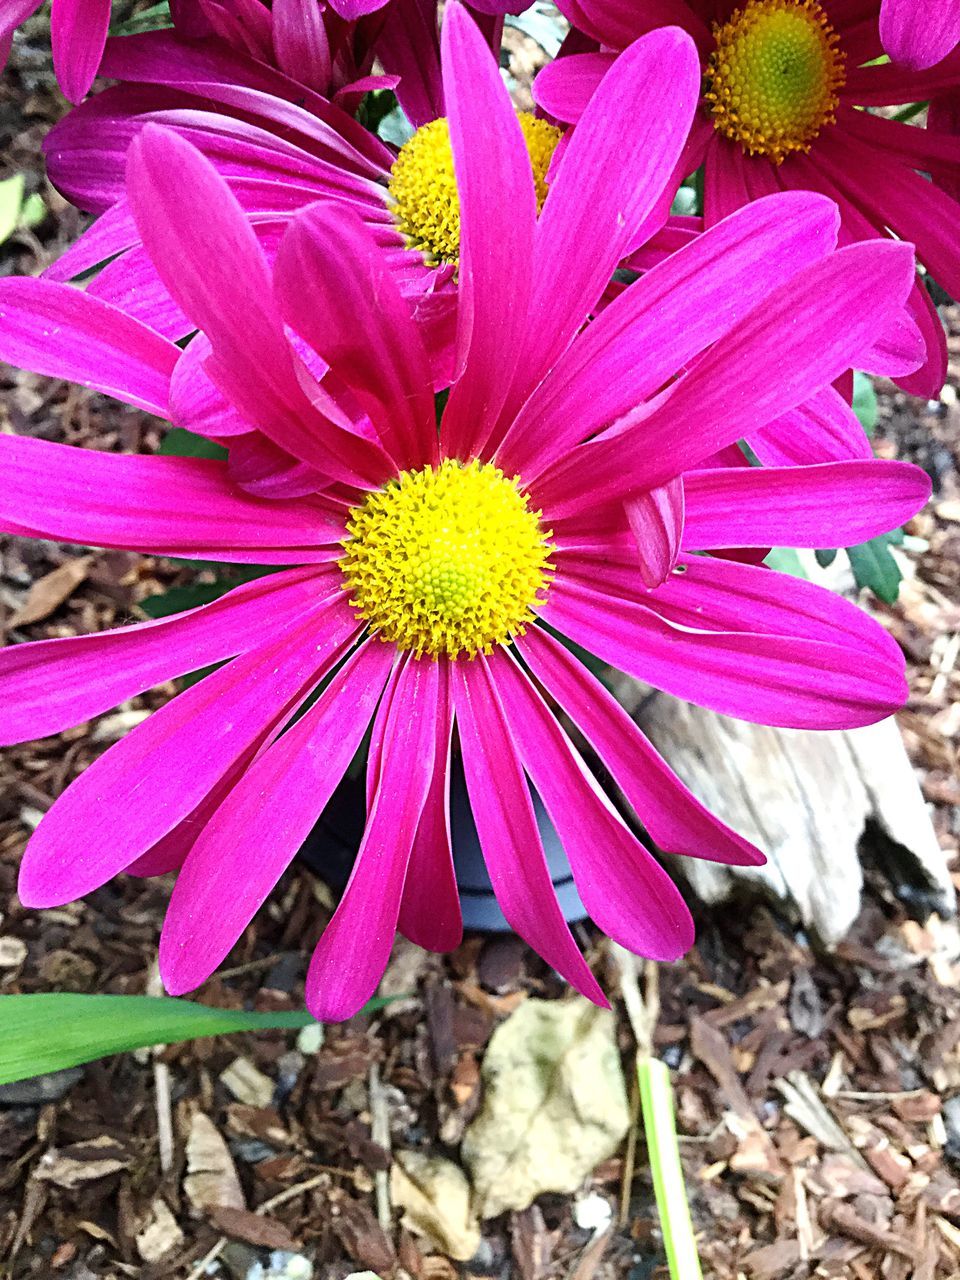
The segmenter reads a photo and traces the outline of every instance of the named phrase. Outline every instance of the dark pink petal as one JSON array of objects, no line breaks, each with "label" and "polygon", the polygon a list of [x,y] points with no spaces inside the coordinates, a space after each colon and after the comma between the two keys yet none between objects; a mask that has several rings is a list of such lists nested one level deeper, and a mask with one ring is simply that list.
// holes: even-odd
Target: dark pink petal
[{"label": "dark pink petal", "polygon": [[383,754],[377,789],[356,861],[344,894],[311,959],[306,982],[306,1003],[317,1019],[337,1021],[350,1017],[373,995],[391,952],[412,847],[436,767],[439,666],[432,660],[406,658],[389,709],[389,720],[383,735]]},{"label": "dark pink petal", "polygon": [[680,372],[688,362],[737,323],[778,286],[835,248],[838,221],[836,208],[827,198],[809,193],[782,193],[746,206],[671,255],[630,286],[588,326],[522,409],[497,453],[506,471],[518,470],[529,480],[547,463],[636,406]]},{"label": "dark pink petal", "polygon": [[536,103],[546,114],[564,122],[575,123],[579,121],[588,103],[615,60],[616,55],[611,52],[588,52],[561,57],[546,65],[535,77],[532,90]]},{"label": "dark pink petal", "polygon": [[847,136],[859,139],[875,149],[894,156],[907,163],[909,167],[956,179],[960,172],[960,139],[935,129],[919,127],[841,105],[838,114],[838,120]]},{"label": "dark pink petal", "polygon": [[442,439],[445,454],[467,459],[486,440],[508,393],[526,330],[537,214],[531,166],[515,109],[500,75],[499,66],[473,22],[459,4],[453,3],[446,10],[442,37],[445,96],[460,204],[460,249],[456,378],[443,416]]},{"label": "dark pink petal", "polygon": [[765,467],[690,471],[685,477],[686,516],[682,540],[686,550],[783,545],[798,547],[853,546],[894,529],[912,517],[928,501],[932,484],[924,472],[913,464],[870,459],[781,468]]},{"label": "dark pink petal", "polygon": [[190,813],[238,758],[296,700],[304,697],[324,673],[326,663],[359,628],[343,597],[318,602],[316,609],[272,641],[233,660],[162,707],[91,764],[47,812],[27,847],[21,867],[18,891],[24,905],[43,907],[69,902],[93,890],[129,865]]},{"label": "dark pink petal", "polygon": [[549,871],[531,799],[508,719],[501,702],[486,658],[479,656],[473,661],[453,663],[452,686],[468,795],[483,855],[497,900],[509,925],[577,990],[601,1006],[608,1003],[580,952],[563,917]]},{"label": "dark pink petal", "polygon": [[339,15],[348,21],[352,22],[361,17],[382,8],[389,0],[330,0],[331,6]]},{"label": "dark pink petal", "polygon": [[437,458],[435,411],[429,362],[408,301],[403,296],[384,256],[356,213],[342,205],[326,202],[312,205],[292,222],[280,246],[275,272],[277,294],[286,320],[348,387],[370,418],[384,448],[400,470],[419,468]]},{"label": "dark pink petal", "polygon": [[870,442],[852,408],[833,387],[827,387],[796,408],[769,423],[759,431],[751,432],[749,442],[758,459],[766,466],[777,467],[857,459],[869,459],[874,457]]},{"label": "dark pink petal", "polygon": [[684,480],[676,478],[659,487],[639,493],[626,502],[626,512],[637,550],[637,566],[641,579],[647,588],[657,587],[671,572],[679,552],[684,524]]},{"label": "dark pink petal", "polygon": [[892,60],[914,69],[925,69],[941,61],[960,41],[960,3],[956,0],[938,0],[933,5],[922,0],[882,0],[880,15],[880,32],[884,47]]},{"label": "dark pink petal", "polygon": [[841,101],[856,106],[902,105],[934,98],[957,87],[960,82],[960,51],[956,50],[929,69],[914,71],[894,63],[858,67],[849,69],[841,94]]},{"label": "dark pink petal", "polygon": [[4,65],[9,55],[14,30],[39,7],[42,0],[0,0],[0,70]]},{"label": "dark pink petal", "polygon": [[594,923],[610,937],[638,954],[665,961],[676,959],[692,946],[694,935],[690,913],[672,880],[620,819],[575,750],[554,715],[507,651],[500,649],[490,657],[490,669],[519,756],[545,806],[563,844],[584,906]]},{"label": "dark pink petal", "polygon": [[386,71],[399,75],[396,95],[409,120],[417,128],[445,114],[443,89],[440,67],[439,35],[437,27],[437,7],[433,0],[391,0],[377,47],[378,57]]},{"label": "dark pink petal", "polygon": [[449,799],[453,712],[450,684],[450,663],[440,658],[434,772],[413,845],[399,913],[398,928],[407,938],[428,950],[449,951],[460,945],[463,932],[459,895],[452,855]]},{"label": "dark pink petal", "polygon": [[11,645],[0,648],[0,741],[3,745],[49,735],[82,722],[155,685],[247,651],[262,640],[264,621],[272,628],[285,628],[320,598],[339,588],[339,574],[325,569],[307,568],[284,571],[237,587],[218,600],[194,610],[108,632]]},{"label": "dark pink petal", "polygon": [[760,851],[711,814],[678,779],[617,701],[564,646],[538,627],[532,627],[516,645],[536,678],[574,721],[591,744],[658,846],[667,851],[734,865],[762,865],[766,859]]},{"label": "dark pink petal", "polygon": [[[270,274],[254,232],[227,185],[210,162],[174,132],[150,125],[131,144],[128,162],[128,197],[144,243],[170,295],[210,340],[215,354],[206,364],[209,375],[241,413],[282,448],[334,479],[361,484],[381,481],[390,467],[376,446],[330,422],[313,406],[301,382],[274,298]],[[184,208],[181,191],[192,191],[191,205]]]},{"label": "dark pink petal", "polygon": [[320,7],[314,0],[274,0],[272,11],[272,41],[278,64],[284,72],[322,93],[327,91],[331,77],[331,51]]},{"label": "dark pink petal", "polygon": [[562,0],[558,6],[573,24],[605,45],[615,48],[622,48],[645,32],[663,26],[678,26],[690,33],[699,43],[706,45],[709,41],[709,31],[697,15],[695,7],[684,0],[631,0]]},{"label": "dark pink petal", "polygon": [[261,555],[265,564],[282,549],[288,562],[316,558],[316,548],[342,539],[344,526],[314,501],[305,500],[273,503],[249,497],[230,483],[224,462],[199,459],[111,454],[10,435],[0,435],[0,465],[6,482],[0,487],[0,526],[7,532],[30,530],[32,536],[150,553],[254,561]]},{"label": "dark pink petal", "polygon": [[53,0],[51,12],[51,37],[54,67],[58,81],[66,97],[74,103],[79,102],[88,91],[96,75],[107,37],[111,12],[111,0]]},{"label": "dark pink petal", "polygon": [[207,823],[188,854],[172,895],[161,935],[159,961],[164,987],[174,996],[193,989],[210,976],[231,949],[309,833],[354,756],[372,716],[394,658],[393,649],[374,640],[365,643],[337,673],[316,703],[247,770]]},{"label": "dark pink petal", "polygon": [[232,404],[210,380],[204,367],[212,352],[210,343],[204,334],[196,334],[182,351],[178,349],[179,357],[171,378],[168,415],[172,424],[214,440],[220,440],[246,434],[256,426],[242,416]]},{"label": "dark pink petal", "polygon": [[[908,692],[903,672],[863,651],[854,651],[833,642],[778,635],[700,631],[672,625],[644,606],[603,595],[587,587],[555,581],[546,604],[538,610],[545,622],[608,663],[673,695],[739,719],[782,727],[828,729],[849,728],[878,721],[901,707]],[[778,575],[786,595],[791,580]],[[864,616],[865,629],[876,624]]]},{"label": "dark pink petal", "polygon": [[0,360],[50,377],[64,378],[110,395],[158,416],[166,418],[171,374],[180,353],[174,344],[112,306],[69,286],[44,280],[23,277],[0,280]]},{"label": "dark pink petal", "polygon": [[[800,404],[857,362],[860,354],[899,315],[914,282],[913,258],[910,246],[889,241],[871,241],[848,246],[807,267],[772,293],[702,356],[691,369],[654,402],[642,407],[598,440],[581,446],[539,478],[534,496],[548,520],[664,482]],[[789,329],[791,342],[784,345],[782,334]]]}]

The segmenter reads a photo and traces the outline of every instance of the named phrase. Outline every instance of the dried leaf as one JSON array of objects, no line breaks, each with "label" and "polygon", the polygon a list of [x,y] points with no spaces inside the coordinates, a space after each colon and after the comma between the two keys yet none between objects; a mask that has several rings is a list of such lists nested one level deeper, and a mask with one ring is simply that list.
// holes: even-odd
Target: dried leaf
[{"label": "dried leaf", "polygon": [[579,998],[561,1003],[528,999],[493,1033],[481,1068],[485,1092],[483,1108],[465,1135],[462,1155],[470,1168],[479,1216],[485,1220],[509,1209],[524,1210],[541,1192],[573,1192],[598,1164],[615,1153],[629,1126],[629,1109],[616,1041],[614,1014]]},{"label": "dried leaf", "polygon": [[234,1164],[225,1142],[209,1118],[198,1110],[192,1115],[186,1149],[188,1171],[183,1184],[185,1194],[195,1208],[206,1209],[223,1206],[239,1209],[245,1209],[244,1196]]},{"label": "dried leaf", "polygon": [[70,1191],[86,1183],[111,1175],[129,1166],[132,1160],[131,1155],[113,1139],[106,1135],[102,1135],[89,1141],[77,1143],[60,1149],[52,1148],[41,1157],[34,1174],[38,1180],[51,1182]]},{"label": "dried leaf", "polygon": [[265,1108],[269,1107],[272,1101],[275,1089],[274,1081],[260,1071],[250,1059],[245,1057],[238,1057],[219,1075],[223,1084],[238,1101],[254,1107]]},{"label": "dried leaf", "polygon": [[84,556],[66,561],[57,568],[33,583],[23,606],[10,619],[9,626],[15,628],[29,625],[47,618],[59,607],[86,578],[94,557]]},{"label": "dried leaf", "polygon": [[158,1196],[152,1203],[149,1216],[144,1226],[135,1236],[136,1249],[144,1263],[156,1263],[183,1243],[184,1236],[171,1211],[163,1199]]},{"label": "dried leaf", "polygon": [[481,1237],[479,1224],[470,1207],[470,1186],[460,1167],[441,1157],[431,1157],[418,1152],[399,1152],[396,1157],[391,1172],[391,1194],[395,1203],[404,1210],[403,1225],[424,1237],[430,1244],[452,1258],[464,1262],[469,1261],[477,1251]]},{"label": "dried leaf", "polygon": [[222,1234],[258,1247],[294,1252],[297,1248],[297,1243],[287,1228],[275,1218],[227,1206],[218,1206],[211,1209],[209,1216],[213,1224]]}]

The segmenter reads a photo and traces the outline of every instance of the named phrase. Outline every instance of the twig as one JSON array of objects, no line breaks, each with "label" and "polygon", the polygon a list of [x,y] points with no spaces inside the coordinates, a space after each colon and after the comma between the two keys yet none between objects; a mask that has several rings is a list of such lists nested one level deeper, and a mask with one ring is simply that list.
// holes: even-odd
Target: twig
[{"label": "twig", "polygon": [[630,1127],[628,1131],[621,1186],[621,1191],[618,1222],[621,1229],[628,1224],[631,1193],[635,1164],[640,1103],[638,1082],[635,1077],[632,1082],[630,1094]]},{"label": "twig", "polygon": [[[172,1169],[174,1161],[174,1142],[170,1074],[168,1065],[159,1058],[164,1046],[158,1045],[153,1048],[153,1070],[158,1142],[158,1155],[161,1172],[164,1176]],[[164,994],[159,972],[158,961],[154,961],[149,972],[145,994],[158,998]]]},{"label": "twig", "polygon": [[[375,1062],[370,1065],[369,1080],[369,1087],[371,1118],[371,1137],[374,1142],[389,1152],[391,1139],[386,1095],[381,1083],[378,1064]],[[390,1197],[388,1170],[378,1169],[374,1173],[374,1183],[378,1223],[384,1232],[389,1233],[392,1227],[392,1210]]]}]

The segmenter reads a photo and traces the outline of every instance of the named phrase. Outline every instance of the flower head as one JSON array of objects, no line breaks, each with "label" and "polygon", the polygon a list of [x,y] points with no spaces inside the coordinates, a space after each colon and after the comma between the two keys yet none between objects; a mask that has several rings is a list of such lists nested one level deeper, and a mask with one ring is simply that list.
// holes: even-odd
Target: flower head
[{"label": "flower head", "polygon": [[[429,948],[456,946],[461,928],[447,817],[450,757],[455,740],[482,849],[506,919],[572,984],[598,1002],[604,997],[565,924],[553,893],[530,797],[534,787],[562,841],[586,909],[603,930],[636,952],[667,960],[692,942],[692,920],[670,878],[611,806],[548,700],[555,700],[584,735],[661,849],[733,863],[757,863],[762,855],[703,808],[664,764],[619,705],[558,636],[656,686],[724,713],[775,724],[835,729],[886,716],[905,696],[903,657],[891,638],[847,601],[714,549],[857,542],[898,524],[923,503],[930,485],[916,467],[862,459],[779,469],[722,464],[731,444],[808,400],[890,331],[913,281],[910,247],[878,241],[834,251],[835,210],[818,195],[782,194],[736,214],[642,278],[585,325],[619,260],[671,180],[700,90],[695,47],[679,30],[659,31],[629,47],[582,117],[540,219],[521,125],[471,19],[451,4],[445,23],[448,112],[461,215],[457,372],[437,430],[428,355],[397,277],[363,223],[340,204],[320,201],[291,220],[270,271],[236,197],[204,157],[174,132],[146,128],[130,149],[129,201],[146,250],[178,304],[202,332],[184,351],[106,303],[48,281],[0,282],[0,353],[49,373],[75,377],[157,410],[179,373],[208,416],[232,414],[231,459],[247,429],[302,466],[300,494],[250,495],[227,462],[104,454],[0,436],[0,528],[103,545],[292,566],[239,588],[203,609],[105,634],[0,650],[5,739],[55,732],[147,687],[204,664],[223,663],[95,761],[42,819],[24,856],[19,893],[28,906],[68,901],[121,872],[180,868],[161,938],[161,975],[173,993],[192,989],[223,959],[304,839],[369,731],[367,823],[349,885],[311,960],[306,999],[317,1017],[347,1017],[374,991],[397,929]],[[766,218],[791,231],[796,251],[768,257]],[[188,184],[203,212],[185,218],[179,194]],[[55,342],[42,335],[52,308],[60,318]],[[697,323],[672,324],[679,302]],[[467,124],[477,110],[488,125],[480,135]],[[652,102],[673,107],[654,127]]]}]

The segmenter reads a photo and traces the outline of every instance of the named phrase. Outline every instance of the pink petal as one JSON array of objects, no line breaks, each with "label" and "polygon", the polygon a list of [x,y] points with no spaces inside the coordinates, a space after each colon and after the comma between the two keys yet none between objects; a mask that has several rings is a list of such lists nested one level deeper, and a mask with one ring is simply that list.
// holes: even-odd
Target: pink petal
[{"label": "pink petal", "polygon": [[626,503],[626,511],[637,549],[637,566],[644,585],[649,588],[658,586],[670,573],[678,556],[683,531],[685,499],[683,479],[677,478],[662,486],[637,494]]},{"label": "pink petal", "polygon": [[535,77],[532,90],[535,101],[542,111],[560,121],[574,123],[579,121],[592,97],[615,60],[615,54],[608,52],[589,52],[560,57],[546,65]]},{"label": "pink petal", "polygon": [[941,61],[960,41],[960,3],[956,0],[937,0],[935,4],[924,3],[920,0],[882,0],[880,15],[880,32],[884,47],[894,62],[899,62],[913,69],[928,68]]},{"label": "pink petal", "polygon": [[53,734],[84,721],[157,684],[245,652],[262,640],[263,618],[268,617],[272,628],[288,627],[321,596],[339,588],[338,576],[325,569],[306,568],[284,571],[236,587],[220,599],[196,609],[108,632],[9,645],[0,649],[0,702],[0,740],[4,745]]},{"label": "pink petal", "polygon": [[395,93],[410,122],[417,128],[445,114],[443,89],[440,67],[439,33],[437,27],[437,7],[433,0],[391,0],[377,47],[378,56],[385,70],[400,76]]},{"label": "pink petal", "polygon": [[400,908],[398,928],[407,938],[428,950],[449,951],[460,945],[463,932],[459,895],[453,860],[450,826],[449,796],[453,714],[450,687],[450,664],[442,658],[439,665],[437,732],[434,773],[414,840]]},{"label": "pink petal", "polygon": [[51,37],[54,67],[58,81],[66,97],[73,102],[79,102],[88,91],[96,75],[107,37],[111,12],[111,0],[53,0],[51,15]]},{"label": "pink petal", "polygon": [[469,800],[486,866],[499,904],[510,926],[573,986],[595,1003],[606,1006],[608,1002],[581,954],[562,915],[550,875],[530,795],[511,730],[487,660],[482,657],[452,665],[452,686]]},{"label": "pink petal", "polygon": [[314,0],[274,0],[272,11],[272,38],[278,64],[283,71],[322,93],[328,90],[331,78],[331,51],[320,7]]},{"label": "pink petal", "polygon": [[0,360],[51,377],[63,378],[108,394],[158,416],[166,418],[171,374],[180,353],[175,345],[114,307],[69,286],[40,279],[19,277],[0,280]]},{"label": "pink petal", "polygon": [[257,562],[278,562],[317,559],[319,548],[343,538],[343,525],[315,502],[308,499],[275,503],[249,497],[230,482],[224,462],[189,458],[121,455],[77,448],[26,437],[0,435],[0,463],[7,483],[0,487],[0,526],[9,532],[30,531],[30,536],[159,554]]},{"label": "pink petal", "polygon": [[[293,703],[303,698],[323,675],[328,662],[359,629],[342,596],[333,602],[320,600],[314,611],[267,644],[242,655],[174,698],[91,764],[46,813],[27,847],[21,867],[18,892],[25,906],[44,907],[75,900],[107,881],[144,853],[194,809],[239,756]],[[84,833],[78,848],[77,832]]]},{"label": "pink petal", "polygon": [[538,627],[532,627],[516,645],[538,681],[557,700],[592,745],[657,845],[664,850],[733,865],[762,865],[765,859],[761,852],[711,814],[669,768],[617,701],[564,646]]},{"label": "pink petal", "polygon": [[610,937],[636,953],[664,961],[675,960],[693,944],[693,921],[673,881],[626,827],[599,788],[549,708],[505,649],[493,653],[490,668],[518,754],[545,806],[567,854],[582,901],[594,923]]},{"label": "pink petal", "polygon": [[439,664],[429,659],[416,660],[408,657],[400,674],[383,737],[382,769],[360,849],[344,894],[311,959],[306,984],[307,1007],[320,1020],[338,1021],[352,1016],[372,996],[391,952],[412,847],[436,767]]},{"label": "pink petal", "polygon": [[833,387],[827,387],[810,398],[801,405],[769,423],[759,431],[750,433],[749,444],[762,464],[773,467],[859,459],[873,459],[873,453],[869,440],[851,407]]},{"label": "pink petal", "polygon": [[517,116],[495,60],[475,25],[459,4],[451,4],[446,12],[442,37],[446,104],[460,204],[460,249],[456,378],[443,416],[442,439],[445,454],[467,458],[485,441],[507,397],[526,329],[537,214],[535,192],[529,159]]},{"label": "pink petal", "polygon": [[315,704],[245,772],[204,828],[186,858],[168,907],[160,942],[160,969],[165,988],[174,996],[195,988],[216,969],[249,923],[312,828],[357,751],[372,716],[394,658],[393,649],[375,640],[366,642],[336,674]]}]

